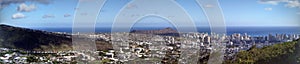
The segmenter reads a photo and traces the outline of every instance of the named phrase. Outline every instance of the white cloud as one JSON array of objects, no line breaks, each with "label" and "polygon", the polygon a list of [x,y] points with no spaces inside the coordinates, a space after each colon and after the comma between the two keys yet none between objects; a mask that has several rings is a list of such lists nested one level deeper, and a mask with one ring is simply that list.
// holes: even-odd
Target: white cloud
[{"label": "white cloud", "polygon": [[266,4],[276,5],[280,2],[278,1],[264,1],[266,2],[259,1],[259,3]]},{"label": "white cloud", "polygon": [[0,9],[1,9],[11,4],[16,4],[28,2],[34,2],[42,4],[48,4],[52,2],[54,0],[0,0]]},{"label": "white cloud", "polygon": [[47,14],[42,17],[43,18],[55,18],[55,16],[53,15]]},{"label": "white cloud", "polygon": [[284,3],[290,1],[288,0],[259,0],[258,2],[262,4],[266,4],[277,5],[280,3]]},{"label": "white cloud", "polygon": [[265,8],[266,11],[272,11],[274,9],[270,8]]},{"label": "white cloud", "polygon": [[36,6],[33,4],[29,5],[29,6],[24,3],[23,3],[19,5],[17,9],[18,11],[23,12],[28,12],[32,11],[36,9]]},{"label": "white cloud", "polygon": [[12,15],[12,19],[18,19],[25,18],[25,15],[21,13],[16,13]]},{"label": "white cloud", "polygon": [[294,0],[296,1],[288,1],[286,5],[284,5],[290,8],[299,7],[300,9],[300,4],[298,0]]},{"label": "white cloud", "polygon": [[258,2],[262,4],[265,4],[278,5],[279,3],[283,3],[286,7],[294,8],[295,7],[300,7],[300,5],[299,0],[259,0]]}]

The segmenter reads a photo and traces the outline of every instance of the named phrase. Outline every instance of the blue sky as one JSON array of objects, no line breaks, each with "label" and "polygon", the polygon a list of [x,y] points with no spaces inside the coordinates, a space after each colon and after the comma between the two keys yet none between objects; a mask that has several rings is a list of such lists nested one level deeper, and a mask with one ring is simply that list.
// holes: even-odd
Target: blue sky
[{"label": "blue sky", "polygon": [[[300,7],[299,0],[219,0],[221,8],[222,8],[224,16],[226,22],[225,22],[227,26],[300,26]],[[33,28],[40,27],[38,28],[58,27],[56,28],[65,27],[72,27],[73,19],[77,8],[78,0],[30,0],[26,1],[22,0],[18,1],[12,0],[0,0],[1,6],[0,5],[1,12],[0,23],[6,24],[23,27]],[[96,27],[110,27],[119,11],[128,3],[133,0],[107,0],[102,9],[96,23]],[[195,0],[175,0],[178,4],[182,6],[189,14],[195,22],[196,26],[209,26],[209,24],[201,8],[200,8]],[[144,27],[142,26],[148,27],[152,27],[161,26],[163,27],[172,26],[168,21],[158,17],[147,17],[142,19],[134,25]],[[92,8],[90,6],[90,10],[97,10]],[[5,2],[7,1],[16,1],[14,2]]]}]

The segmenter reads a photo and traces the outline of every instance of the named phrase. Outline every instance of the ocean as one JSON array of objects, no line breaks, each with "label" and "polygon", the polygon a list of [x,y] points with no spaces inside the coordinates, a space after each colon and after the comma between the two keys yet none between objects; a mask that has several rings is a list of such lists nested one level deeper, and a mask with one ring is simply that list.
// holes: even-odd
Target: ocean
[{"label": "ocean", "polygon": [[[265,36],[271,34],[275,35],[276,34],[300,34],[300,27],[226,27],[227,31],[227,35],[232,35],[230,34],[238,33],[242,34],[247,33],[248,35],[255,36]],[[54,32],[63,32],[72,33],[72,28],[33,28],[35,29],[47,31]],[[130,29],[133,30],[154,30],[163,29],[167,27],[134,27]],[[111,28],[109,27],[99,27],[95,29],[95,32],[98,33],[109,33],[111,32]],[[203,33],[209,33],[211,32],[209,27],[197,27],[198,32]],[[174,27],[173,29],[175,29]]]}]

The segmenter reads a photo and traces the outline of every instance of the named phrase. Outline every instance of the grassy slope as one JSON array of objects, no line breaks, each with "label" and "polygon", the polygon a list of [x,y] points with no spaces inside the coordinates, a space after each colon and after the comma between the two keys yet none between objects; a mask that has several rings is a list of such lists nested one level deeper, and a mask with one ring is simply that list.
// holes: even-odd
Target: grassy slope
[{"label": "grassy slope", "polygon": [[281,43],[282,44],[276,44],[274,45],[261,48],[256,48],[255,46],[250,49],[251,50],[243,51],[239,52],[236,56],[235,60],[230,61],[226,61],[225,64],[299,64],[300,58],[300,40],[297,40],[297,41]]}]

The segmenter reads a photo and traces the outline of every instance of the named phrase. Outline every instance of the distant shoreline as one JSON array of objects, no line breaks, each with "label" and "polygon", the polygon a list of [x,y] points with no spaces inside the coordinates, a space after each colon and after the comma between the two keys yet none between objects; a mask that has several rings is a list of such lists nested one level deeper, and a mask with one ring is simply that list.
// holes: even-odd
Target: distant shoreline
[{"label": "distant shoreline", "polygon": [[[300,27],[227,27],[227,35],[231,35],[237,33],[243,34],[246,33],[249,35],[254,36],[265,36],[271,34],[275,35],[276,34],[300,34],[300,29],[299,29]],[[72,33],[72,28],[32,28],[34,29],[46,31],[53,32],[61,32]],[[111,28],[107,27],[99,27],[95,29],[95,33],[111,33]],[[133,30],[156,30],[166,28],[164,27],[153,27],[155,28],[149,27],[144,28],[138,27],[134,28],[131,29]],[[210,28],[208,27],[198,27],[197,29],[199,33],[210,33]]]}]

